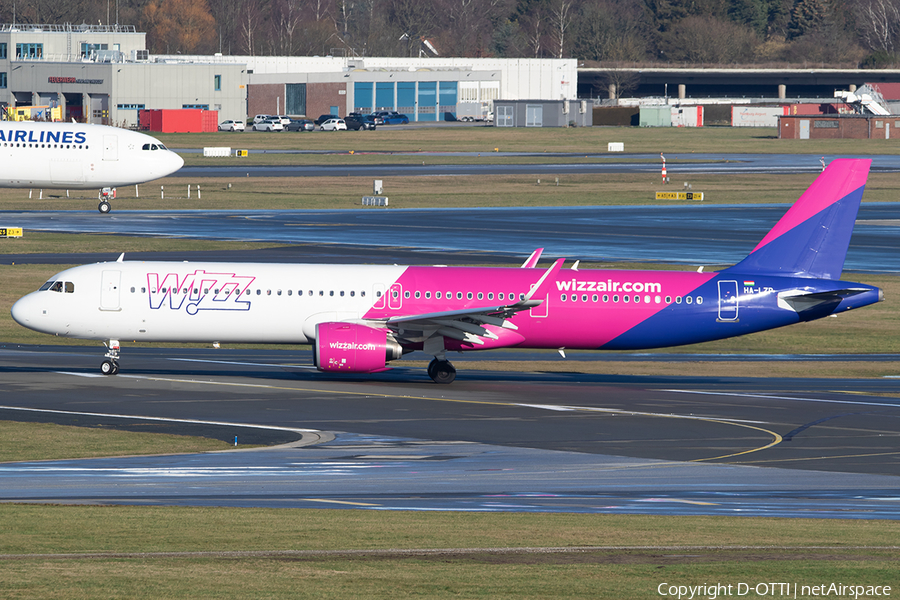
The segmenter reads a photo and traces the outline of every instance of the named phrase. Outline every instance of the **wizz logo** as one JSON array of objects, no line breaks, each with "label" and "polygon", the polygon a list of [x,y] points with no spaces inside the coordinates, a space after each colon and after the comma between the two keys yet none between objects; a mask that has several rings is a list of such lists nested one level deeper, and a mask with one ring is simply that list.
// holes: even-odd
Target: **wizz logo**
[{"label": "wizz logo", "polygon": [[250,284],[255,280],[255,276],[240,276],[233,273],[208,273],[203,270],[197,270],[192,273],[185,274],[169,273],[163,275],[161,281],[159,273],[147,273],[149,301],[151,309],[157,310],[165,307],[175,311],[183,309],[192,316],[203,310],[249,310],[251,305],[249,299],[243,299]]}]

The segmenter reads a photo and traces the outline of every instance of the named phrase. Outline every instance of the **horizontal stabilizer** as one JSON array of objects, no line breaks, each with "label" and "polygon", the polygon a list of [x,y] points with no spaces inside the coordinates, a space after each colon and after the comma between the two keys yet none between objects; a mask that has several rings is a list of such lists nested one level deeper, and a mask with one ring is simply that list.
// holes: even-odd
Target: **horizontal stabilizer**
[{"label": "horizontal stabilizer", "polygon": [[801,321],[807,321],[817,319],[831,314],[844,299],[870,291],[865,288],[852,288],[846,289],[812,293],[792,292],[782,292],[778,294],[778,306],[783,309],[792,310],[798,313]]}]

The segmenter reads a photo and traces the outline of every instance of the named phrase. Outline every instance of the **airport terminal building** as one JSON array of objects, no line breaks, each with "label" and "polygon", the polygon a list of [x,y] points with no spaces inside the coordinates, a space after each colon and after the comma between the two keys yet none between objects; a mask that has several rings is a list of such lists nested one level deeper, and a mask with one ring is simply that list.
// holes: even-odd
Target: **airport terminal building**
[{"label": "airport terminal building", "polygon": [[139,125],[139,109],[202,109],[218,111],[219,120],[244,120],[257,114],[285,114],[295,117],[316,117],[321,114],[394,110],[407,114],[413,122],[452,119],[461,114],[478,117],[491,112],[493,100],[535,98],[551,100],[575,100],[577,87],[577,63],[575,59],[520,59],[293,57],[150,55],[146,49],[146,35],[132,27],[116,25],[48,25],[4,24],[0,26],[0,106],[8,110],[11,118],[57,118],[130,127]]}]

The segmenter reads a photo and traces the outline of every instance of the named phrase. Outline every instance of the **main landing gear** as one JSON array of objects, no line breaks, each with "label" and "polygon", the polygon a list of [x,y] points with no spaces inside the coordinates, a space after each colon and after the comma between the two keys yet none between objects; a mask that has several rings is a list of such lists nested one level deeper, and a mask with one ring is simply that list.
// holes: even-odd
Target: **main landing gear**
[{"label": "main landing gear", "polygon": [[119,364],[118,364],[120,345],[118,340],[109,340],[108,344],[104,341],[104,345],[107,347],[108,351],[105,356],[106,359],[101,364],[100,370],[103,375],[116,375],[119,371]]},{"label": "main landing gear", "polygon": [[432,378],[435,383],[444,384],[448,384],[454,381],[456,376],[456,370],[452,364],[448,361],[435,358],[430,363],[428,367],[428,375]]},{"label": "main landing gear", "polygon": [[101,190],[99,195],[100,201],[98,207],[99,213],[106,214],[111,211],[111,207],[110,200],[116,198],[116,188],[112,188],[106,187]]}]

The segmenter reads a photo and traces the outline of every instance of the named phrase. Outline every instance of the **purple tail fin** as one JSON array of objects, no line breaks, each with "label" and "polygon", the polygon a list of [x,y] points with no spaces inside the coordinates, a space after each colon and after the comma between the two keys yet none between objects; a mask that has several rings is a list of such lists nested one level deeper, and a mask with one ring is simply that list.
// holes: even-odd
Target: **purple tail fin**
[{"label": "purple tail fin", "polygon": [[750,254],[747,258],[726,271],[831,279],[840,279],[843,266],[871,163],[870,159],[837,159],[827,167]]}]

